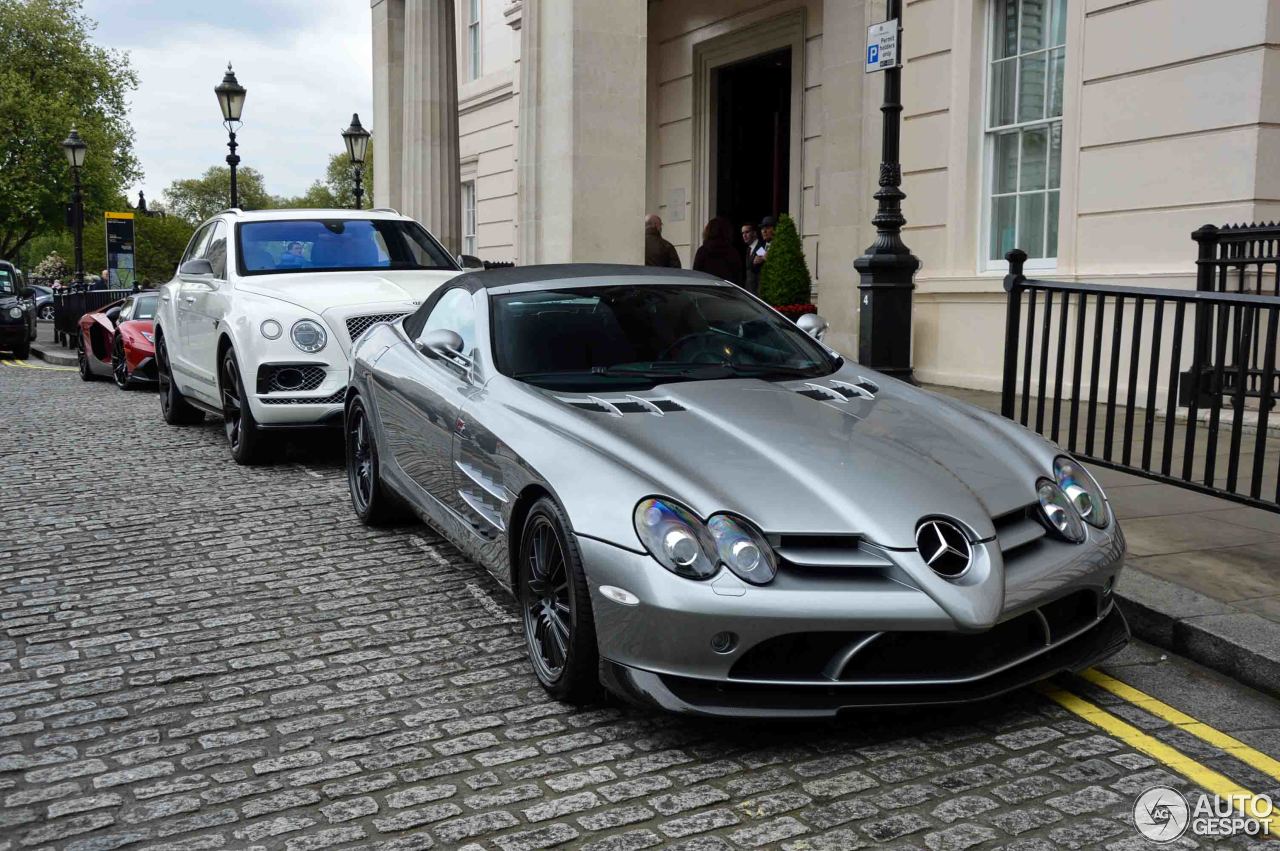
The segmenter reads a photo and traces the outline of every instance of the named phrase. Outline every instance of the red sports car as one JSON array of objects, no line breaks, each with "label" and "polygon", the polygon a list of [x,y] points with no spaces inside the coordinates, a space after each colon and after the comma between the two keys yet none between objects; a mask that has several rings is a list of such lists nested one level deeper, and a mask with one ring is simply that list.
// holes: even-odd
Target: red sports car
[{"label": "red sports car", "polygon": [[112,378],[122,390],[136,384],[157,382],[153,330],[154,321],[159,295],[153,291],[130,296],[80,317],[77,350],[80,374],[83,380],[90,381],[100,376]]}]

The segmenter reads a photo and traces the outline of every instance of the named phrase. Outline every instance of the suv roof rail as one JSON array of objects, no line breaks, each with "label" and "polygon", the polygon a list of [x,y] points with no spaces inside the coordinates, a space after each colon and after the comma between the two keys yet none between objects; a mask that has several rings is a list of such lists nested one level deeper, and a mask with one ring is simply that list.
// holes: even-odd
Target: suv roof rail
[{"label": "suv roof rail", "polygon": [[230,213],[239,214],[243,213],[243,209],[236,207],[231,207],[220,211],[218,214]]},{"label": "suv roof rail", "polygon": [[391,213],[396,215],[400,215],[399,211],[393,208],[389,207],[375,207],[377,208],[372,208],[371,212],[384,212]]}]

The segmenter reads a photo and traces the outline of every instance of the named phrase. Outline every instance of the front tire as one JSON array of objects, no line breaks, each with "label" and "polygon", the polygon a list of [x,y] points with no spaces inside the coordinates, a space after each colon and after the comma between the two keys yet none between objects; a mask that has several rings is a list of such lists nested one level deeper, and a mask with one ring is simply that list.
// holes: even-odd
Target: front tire
[{"label": "front tire", "polygon": [[122,338],[116,333],[113,345],[112,354],[112,371],[113,379],[117,387],[122,390],[129,390],[130,378],[123,348]]},{"label": "front tire", "polygon": [[46,304],[39,309],[38,318],[45,321],[53,321],[55,318],[55,310],[52,304]]},{"label": "front tire", "polygon": [[221,397],[225,431],[233,459],[239,464],[248,466],[259,465],[267,461],[267,437],[257,423],[249,406],[234,351],[228,347],[222,358],[221,371]]},{"label": "front tire", "polygon": [[15,359],[20,360],[27,360],[30,356],[30,340],[26,340],[21,343],[14,346],[12,354]]},{"label": "front tire", "polygon": [[362,400],[357,396],[352,401],[347,411],[344,432],[347,477],[354,511],[362,524],[376,527],[393,525],[408,519],[408,513],[404,505],[381,479],[376,442],[369,416]]},{"label": "front tire", "polygon": [[542,497],[532,507],[523,528],[519,552],[518,591],[528,655],[540,684],[555,699],[577,705],[593,702],[602,695],[598,675],[599,657],[589,590],[580,553],[563,512],[550,498]]},{"label": "front tire", "polygon": [[88,355],[84,345],[83,331],[78,335],[76,349],[79,374],[83,381],[95,381],[96,377],[91,368],[88,359]]},{"label": "front tire", "polygon": [[160,401],[163,418],[168,425],[192,425],[201,423],[205,420],[203,412],[190,404],[179,391],[173,378],[164,334],[156,334],[156,362]]}]

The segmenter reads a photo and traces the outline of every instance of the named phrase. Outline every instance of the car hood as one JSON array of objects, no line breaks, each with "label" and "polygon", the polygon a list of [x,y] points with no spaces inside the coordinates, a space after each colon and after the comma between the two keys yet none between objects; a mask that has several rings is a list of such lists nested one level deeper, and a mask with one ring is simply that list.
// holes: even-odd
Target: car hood
[{"label": "car hood", "polygon": [[394,271],[312,272],[257,276],[238,281],[237,289],[284,301],[320,314],[330,309],[362,305],[392,304],[411,307],[418,304],[439,286],[461,272],[450,270],[406,270]]},{"label": "car hood", "polygon": [[[769,534],[857,534],[888,548],[913,549],[916,526],[923,517],[940,514],[961,521],[981,540],[995,536],[992,519],[1036,502],[1035,479],[1048,474],[1045,458],[1052,459],[1053,447],[1028,433],[1025,439],[987,413],[865,370],[847,370],[810,382],[776,383],[752,379],[671,383],[637,396],[671,401],[686,409],[665,414],[625,413],[622,417],[571,407],[581,437],[595,448],[643,472],[659,493],[685,502],[703,517],[722,510],[746,516]],[[836,391],[826,399],[813,398],[834,379],[855,384],[863,375],[875,377],[871,398],[844,398]],[[602,394],[602,398],[621,399],[620,394]]]}]

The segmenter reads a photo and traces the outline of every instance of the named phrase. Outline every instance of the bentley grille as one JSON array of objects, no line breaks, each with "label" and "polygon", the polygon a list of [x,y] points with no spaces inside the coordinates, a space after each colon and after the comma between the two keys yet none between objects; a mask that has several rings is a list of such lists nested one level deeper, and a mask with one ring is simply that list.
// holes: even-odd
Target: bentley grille
[{"label": "bentley grille", "polygon": [[329,396],[320,398],[310,397],[264,397],[258,400],[264,404],[279,405],[302,404],[341,404],[344,400],[346,389],[342,388]]},{"label": "bentley grille", "polygon": [[351,342],[354,344],[360,336],[373,325],[380,322],[392,322],[408,314],[401,312],[400,313],[378,314],[347,317],[346,326]]}]

